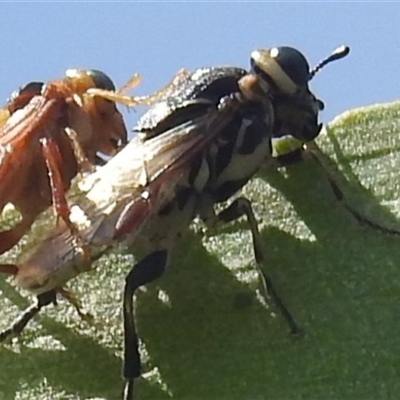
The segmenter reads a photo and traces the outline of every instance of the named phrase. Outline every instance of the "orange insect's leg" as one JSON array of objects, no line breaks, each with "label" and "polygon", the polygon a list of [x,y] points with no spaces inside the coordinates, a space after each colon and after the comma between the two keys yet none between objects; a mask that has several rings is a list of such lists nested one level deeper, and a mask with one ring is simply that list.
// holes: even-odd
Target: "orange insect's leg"
[{"label": "orange insect's leg", "polygon": [[18,267],[16,265],[12,264],[0,264],[0,273],[5,273],[7,274],[16,275],[18,271]]},{"label": "orange insect's leg", "polygon": [[62,177],[60,172],[62,164],[60,151],[57,144],[49,137],[40,139],[42,150],[48,171],[49,180],[52,194],[52,202],[54,209],[55,215],[63,220],[67,227],[70,231],[78,245],[83,252],[83,256],[88,262],[90,265],[90,258],[89,254],[77,228],[70,220],[70,211],[65,194],[65,192]]},{"label": "orange insect's leg", "polygon": [[81,318],[87,322],[91,323],[94,319],[93,315],[89,313],[86,313],[82,311],[82,305],[78,298],[72,293],[68,290],[64,288],[61,287],[56,289],[57,293],[58,293],[63,297],[74,307]]},{"label": "orange insect's leg", "polygon": [[64,185],[60,171],[62,167],[61,155],[58,146],[51,138],[42,138],[40,141],[42,148],[42,153],[43,153],[48,171],[49,180],[52,194],[52,202],[56,216],[61,217],[65,222],[69,228],[73,226],[69,218],[70,212],[68,204],[65,195]]},{"label": "orange insect's leg", "polygon": [[31,226],[33,222],[32,218],[24,217],[21,222],[17,224],[11,229],[0,232],[0,255],[9,250],[15,245],[16,245],[23,236],[28,230]]},{"label": "orange insect's leg", "polygon": [[71,128],[65,127],[65,132],[69,139],[70,139],[75,158],[79,167],[79,171],[90,172],[94,172],[94,167],[86,156],[82,147],[79,141],[77,132]]}]

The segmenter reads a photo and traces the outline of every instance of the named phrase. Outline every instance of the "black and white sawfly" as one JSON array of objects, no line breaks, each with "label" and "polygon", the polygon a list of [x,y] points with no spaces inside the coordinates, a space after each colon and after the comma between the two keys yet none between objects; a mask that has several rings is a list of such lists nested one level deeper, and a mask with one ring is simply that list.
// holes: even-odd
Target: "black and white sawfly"
[{"label": "black and white sawfly", "polygon": [[[158,101],[142,117],[135,128],[136,135],[125,148],[105,165],[81,181],[79,194],[72,202],[72,219],[80,233],[80,238],[74,237],[66,226],[60,223],[26,261],[16,266],[15,285],[37,295],[37,302],[25,310],[9,329],[0,332],[0,342],[19,334],[27,324],[44,306],[56,302],[57,293],[63,295],[79,310],[79,303],[64,287],[65,283],[81,273],[90,269],[91,263],[117,244],[123,243],[141,255],[140,261],[134,265],[127,275],[123,295],[124,352],[123,356],[124,400],[132,400],[134,395],[134,382],[141,374],[139,342],[135,324],[133,297],[137,289],[161,276],[167,264],[172,246],[195,218],[203,220],[207,226],[214,228],[245,216],[252,235],[256,265],[264,293],[270,297],[287,322],[292,333],[297,333],[299,329],[274,287],[265,270],[262,241],[250,201],[242,195],[236,198],[220,212],[216,213],[215,206],[224,203],[237,193],[264,164],[274,167],[286,164],[303,152],[308,152],[323,167],[313,140],[319,135],[322,125],[318,120],[319,111],[323,110],[323,103],[313,95],[307,84],[323,66],[348,54],[348,47],[339,48],[314,68],[310,70],[307,59],[297,50],[288,46],[251,52],[251,70],[232,67],[201,68],[193,72],[181,71],[159,96]],[[301,143],[299,147],[285,155],[274,157],[272,141],[287,136],[296,138]],[[345,207],[358,219],[384,231],[385,228],[366,219],[349,205]],[[342,200],[343,195],[332,176],[327,171],[327,176],[336,196]]]}]

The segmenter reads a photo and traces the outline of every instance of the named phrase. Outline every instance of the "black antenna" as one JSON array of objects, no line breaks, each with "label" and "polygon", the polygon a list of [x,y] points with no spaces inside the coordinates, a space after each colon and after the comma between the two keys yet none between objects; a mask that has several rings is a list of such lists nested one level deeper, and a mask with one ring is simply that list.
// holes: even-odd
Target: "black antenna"
[{"label": "black antenna", "polygon": [[309,75],[309,80],[311,80],[319,70],[321,70],[324,66],[333,61],[335,61],[343,58],[349,54],[350,50],[351,49],[347,46],[341,46],[334,50],[332,54],[325,59],[323,60],[310,70]]}]

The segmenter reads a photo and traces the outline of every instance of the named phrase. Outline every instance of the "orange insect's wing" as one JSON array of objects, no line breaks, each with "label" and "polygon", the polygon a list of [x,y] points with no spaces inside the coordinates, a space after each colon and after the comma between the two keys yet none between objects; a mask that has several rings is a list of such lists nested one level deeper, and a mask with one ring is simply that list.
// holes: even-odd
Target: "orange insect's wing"
[{"label": "orange insect's wing", "polygon": [[21,180],[16,178],[24,173],[25,168],[29,168],[33,159],[40,156],[40,148],[39,139],[43,132],[43,126],[46,125],[46,129],[51,129],[51,124],[55,124],[54,114],[56,102],[37,95],[23,108],[17,111],[8,118],[0,128],[0,201],[1,203],[2,193],[8,193],[10,185],[14,185]]}]

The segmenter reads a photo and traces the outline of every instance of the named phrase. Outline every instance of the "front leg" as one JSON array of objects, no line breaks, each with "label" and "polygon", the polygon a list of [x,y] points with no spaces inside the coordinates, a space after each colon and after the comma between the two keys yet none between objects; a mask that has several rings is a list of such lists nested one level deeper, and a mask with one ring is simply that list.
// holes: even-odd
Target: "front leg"
[{"label": "front leg", "polygon": [[357,222],[370,228],[380,232],[380,233],[399,236],[400,234],[400,230],[386,226],[380,223],[375,221],[364,215],[350,204],[348,202],[339,184],[331,171],[324,161],[324,156],[322,152],[314,141],[313,141],[303,146],[303,158],[311,158],[320,166],[326,177],[331,187],[332,191],[338,202],[342,206],[350,213]]},{"label": "front leg", "polygon": [[4,253],[14,247],[29,230],[33,223],[35,218],[29,214],[25,214],[21,212],[22,220],[10,229],[6,230],[0,232],[0,255]]},{"label": "front leg", "polygon": [[314,140],[301,145],[297,139],[291,138],[289,139],[277,140],[274,145],[274,150],[278,154],[274,157],[279,168],[280,167],[288,166],[309,159],[310,159],[317,163],[324,173],[335,197],[340,205],[359,223],[384,234],[400,236],[400,230],[395,228],[388,227],[365,216],[348,202],[341,187],[330,168],[325,161],[325,156]]},{"label": "front leg", "polygon": [[215,216],[213,209],[204,204],[202,218],[206,225],[214,227],[236,220],[245,214],[247,218],[248,225],[252,234],[254,252],[256,263],[256,267],[263,290],[264,297],[271,297],[275,305],[285,319],[292,334],[298,334],[300,330],[291,314],[288,310],[281,298],[275,289],[271,280],[264,270],[265,260],[261,237],[258,226],[250,201],[244,197],[239,197],[232,202],[228,207]]}]

